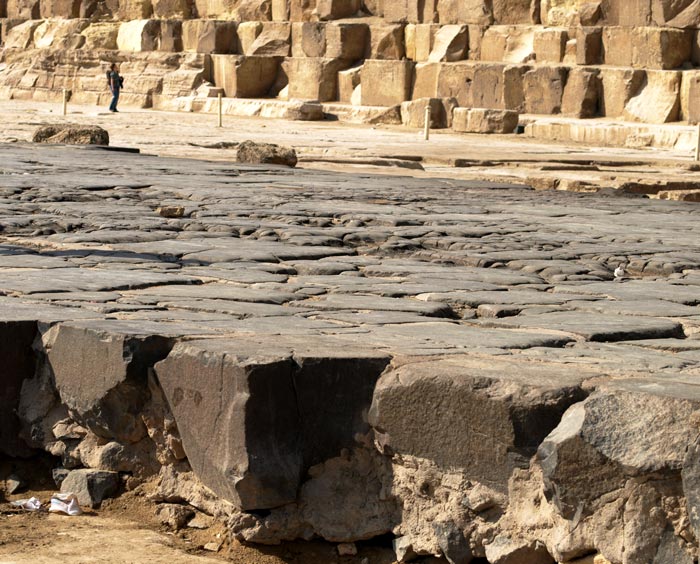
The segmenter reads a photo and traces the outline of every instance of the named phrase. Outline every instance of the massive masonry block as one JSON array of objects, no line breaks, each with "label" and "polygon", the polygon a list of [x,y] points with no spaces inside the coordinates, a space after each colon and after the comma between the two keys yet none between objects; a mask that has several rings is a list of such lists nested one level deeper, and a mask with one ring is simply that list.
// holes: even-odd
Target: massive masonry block
[{"label": "massive masonry block", "polygon": [[453,119],[452,128],[456,131],[470,133],[484,133],[488,134],[492,133],[503,134],[513,133],[518,125],[519,117],[517,112],[510,110],[500,110],[473,108],[468,108],[456,107],[453,112]]},{"label": "massive masonry block", "polygon": [[39,0],[7,0],[6,7],[6,16],[11,19],[36,20],[41,17],[40,10],[40,4]]},{"label": "massive masonry block", "polygon": [[531,69],[526,66],[513,66],[501,64],[493,64],[489,65],[478,65],[475,70],[471,86],[471,106],[481,108],[522,110],[524,101],[523,94],[523,74]]},{"label": "massive masonry block", "polygon": [[267,22],[262,25],[260,32],[245,50],[244,54],[248,55],[271,56],[275,56],[286,57],[290,55],[291,47],[291,26],[289,23],[277,22]]},{"label": "massive masonry block", "polygon": [[146,436],[146,428],[141,416],[141,409],[149,399],[147,384],[147,370],[169,353],[173,341],[172,337],[145,333],[135,324],[111,321],[86,321],[61,324],[57,329],[54,342],[47,354],[54,376],[56,388],[62,401],[68,408],[74,420],[100,437],[134,444]]},{"label": "massive masonry block", "polygon": [[348,18],[356,14],[359,10],[361,6],[360,0],[316,0],[316,14],[319,20],[324,21]]},{"label": "massive masonry block", "polygon": [[569,70],[565,67],[535,67],[524,74],[523,81],[524,104],[526,113],[539,114],[557,114],[561,112],[562,100]]},{"label": "massive masonry block", "polygon": [[681,119],[689,122],[692,124],[700,123],[700,71],[689,71],[682,74],[681,93]]},{"label": "massive masonry block", "polygon": [[52,18],[79,18],[80,14],[81,0],[41,0],[40,7],[40,16],[45,19]]},{"label": "massive masonry block", "polygon": [[337,59],[315,58],[287,58],[283,64],[283,69],[289,80],[288,98],[293,99],[312,100],[321,102],[337,100],[338,94],[338,72],[348,67],[349,63]]},{"label": "massive masonry block", "polygon": [[561,63],[563,60],[568,39],[568,33],[567,29],[553,28],[535,30],[533,45],[537,63]]},{"label": "massive masonry block", "polygon": [[119,0],[118,11],[118,16],[121,21],[128,22],[132,20],[139,20],[148,19],[153,16],[153,8],[151,0]]},{"label": "massive masonry block", "polygon": [[154,16],[158,18],[176,18],[184,20],[189,19],[193,13],[193,4],[192,0],[152,0],[153,10]]},{"label": "massive masonry block", "polygon": [[151,51],[156,50],[159,44],[160,32],[161,27],[159,20],[136,20],[127,22],[121,24],[117,39],[118,50],[139,52],[140,51]]},{"label": "massive masonry block", "polygon": [[643,70],[610,68],[601,68],[600,73],[602,84],[602,95],[601,114],[607,117],[618,117],[623,115],[626,106],[629,101],[640,89],[645,79],[645,74]]},{"label": "massive masonry block", "polygon": [[328,58],[335,58],[352,61],[363,59],[369,47],[369,29],[366,24],[346,23],[334,23],[327,24],[326,29],[326,43],[325,56]]},{"label": "massive masonry block", "polygon": [[101,49],[110,50],[117,50],[117,41],[120,25],[115,22],[107,22],[103,23],[95,23],[91,24],[80,33],[85,37],[85,48],[89,50]]},{"label": "massive masonry block", "polygon": [[324,57],[326,50],[326,36],[327,24],[319,22],[293,22],[291,26],[292,57]]},{"label": "massive masonry block", "polygon": [[282,59],[278,57],[270,57],[227,55],[211,55],[211,61],[213,82],[217,86],[223,88],[227,97],[251,98],[267,96],[277,79]]},{"label": "massive masonry block", "polygon": [[429,98],[427,97],[401,103],[401,120],[403,125],[420,128],[424,127],[425,123],[425,114],[426,107],[430,107],[430,128],[441,128],[450,127],[452,120],[452,111],[456,105],[456,100],[452,99]]},{"label": "massive masonry block", "polygon": [[35,29],[33,39],[35,48],[67,49],[70,50],[82,48],[86,40],[81,33],[88,25],[89,21],[80,19],[71,19],[69,20],[46,20]]},{"label": "massive masonry block", "polygon": [[434,42],[427,60],[433,62],[437,62],[441,61],[450,62],[462,60],[467,58],[467,51],[469,43],[468,36],[468,28],[464,25],[447,25],[441,27],[434,36]]},{"label": "massive masonry block", "polygon": [[443,24],[471,24],[490,25],[493,21],[493,13],[489,5],[483,0],[437,0],[436,10],[438,15],[438,21]]},{"label": "massive masonry block", "polygon": [[37,331],[36,322],[27,320],[4,320],[0,321],[0,356],[2,363],[0,370],[0,404],[2,408],[0,412],[0,453],[13,457],[30,455],[29,447],[19,438],[20,422],[16,414],[16,410],[19,404],[21,388],[24,380],[33,377],[35,361],[32,349],[32,345]]},{"label": "massive masonry block", "polygon": [[410,99],[411,88],[413,73],[413,65],[410,61],[366,60],[361,70],[362,96],[362,105],[377,106],[393,106]]},{"label": "massive masonry block", "polygon": [[366,58],[371,59],[388,59],[399,60],[405,57],[404,27],[399,25],[373,24],[369,26],[370,40],[369,53],[366,53]]},{"label": "massive masonry block", "polygon": [[354,444],[356,434],[369,431],[366,416],[376,381],[390,359],[381,354],[352,350],[347,343],[319,344],[310,349],[301,342],[286,344],[276,336],[261,346],[259,341],[241,339],[196,341],[178,344],[167,358],[156,366],[157,375],[178,425],[189,462],[203,483],[220,496],[235,503],[245,510],[273,508],[295,500],[302,480],[309,467],[340,454],[341,450]]},{"label": "massive masonry block", "polygon": [[427,61],[433,48],[435,36],[440,28],[440,25],[428,24],[419,24],[414,27],[414,40],[413,38],[414,52],[413,57],[408,57],[419,62]]},{"label": "massive masonry block", "polygon": [[593,65],[601,63],[603,54],[602,33],[602,28],[579,27],[576,31],[576,63],[579,65]]},{"label": "massive masonry block", "polygon": [[578,118],[589,118],[597,116],[600,112],[599,103],[602,87],[599,75],[598,69],[574,67],[569,70],[562,100],[561,111],[562,114]]},{"label": "massive masonry block", "polygon": [[604,58],[604,63],[608,65],[621,66],[632,66],[636,68],[655,69],[674,69],[691,60],[692,52],[692,32],[685,30],[665,28],[643,27],[638,28],[626,27],[605,27],[602,35]]},{"label": "massive masonry block", "polygon": [[534,44],[534,28],[525,28],[513,26],[492,26],[485,31],[481,42],[480,59],[484,61],[499,62],[522,63],[528,62],[535,57]]},{"label": "massive masonry block", "polygon": [[368,419],[375,431],[375,440],[385,453],[427,459],[441,468],[460,468],[466,477],[501,491],[506,491],[509,478],[514,468],[525,467],[548,432],[555,428],[565,410],[586,396],[579,385],[584,377],[565,368],[490,360],[486,362],[477,358],[455,356],[448,359],[402,365],[386,372],[377,384]]},{"label": "massive masonry block", "polygon": [[625,106],[624,117],[631,121],[640,121],[650,123],[664,123],[677,121],[680,111],[681,72],[672,71],[647,71],[643,82],[639,91],[633,95]]},{"label": "massive masonry block", "polygon": [[238,41],[235,22],[227,21],[205,20],[187,20],[182,23],[182,34],[183,50],[201,53],[218,53],[223,54],[238,53]]}]

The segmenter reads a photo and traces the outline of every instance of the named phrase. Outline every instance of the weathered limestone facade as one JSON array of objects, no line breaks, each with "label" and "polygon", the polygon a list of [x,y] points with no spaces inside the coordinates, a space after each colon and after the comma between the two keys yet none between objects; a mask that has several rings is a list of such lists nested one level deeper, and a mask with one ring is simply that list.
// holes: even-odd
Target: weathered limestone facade
[{"label": "weathered limestone facade", "polygon": [[[607,0],[586,2],[579,0],[69,0],[0,0],[1,31],[0,98],[58,100],[66,88],[74,102],[105,104],[109,98],[104,73],[110,62],[120,62],[126,81],[122,104],[188,110],[210,110],[219,91],[226,97],[332,103],[332,111],[367,120],[385,120],[421,126],[425,104],[431,104],[433,127],[450,127],[457,108],[459,130],[483,131],[492,121],[497,132],[513,118],[495,114],[485,122],[480,112],[470,121],[462,109],[504,110],[537,115],[561,115],[579,118],[603,117],[654,124],[700,121],[700,7],[697,0]],[[321,111],[297,111],[300,119],[319,119]],[[245,112],[261,111],[253,104]]]}]

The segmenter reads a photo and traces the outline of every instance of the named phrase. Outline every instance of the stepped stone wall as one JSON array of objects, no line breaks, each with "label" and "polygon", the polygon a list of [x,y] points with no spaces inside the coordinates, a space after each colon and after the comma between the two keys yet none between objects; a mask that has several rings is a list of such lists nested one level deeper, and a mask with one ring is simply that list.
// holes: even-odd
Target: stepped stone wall
[{"label": "stepped stone wall", "polygon": [[[110,62],[120,62],[126,79],[123,103],[140,107],[159,107],[190,110],[207,107],[204,99],[222,93],[225,97],[335,102],[360,106],[394,107],[425,98],[438,99],[449,111],[462,107],[581,118],[606,117],[649,123],[700,121],[700,2],[696,0],[610,0],[587,2],[573,0],[81,0],[0,0],[2,54],[0,60],[0,97],[56,101],[66,88],[74,102],[105,104],[109,95],[104,74]],[[452,115],[433,126],[450,126]]]}]

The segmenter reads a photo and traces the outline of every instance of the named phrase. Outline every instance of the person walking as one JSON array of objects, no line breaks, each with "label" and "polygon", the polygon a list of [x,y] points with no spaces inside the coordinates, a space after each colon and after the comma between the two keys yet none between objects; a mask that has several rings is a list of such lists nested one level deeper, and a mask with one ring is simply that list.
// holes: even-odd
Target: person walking
[{"label": "person walking", "polygon": [[109,107],[109,111],[114,112],[118,112],[117,107],[120,93],[123,83],[123,78],[119,74],[119,70],[116,63],[111,63],[110,70],[108,73],[108,81],[110,90],[112,94],[112,99]]}]

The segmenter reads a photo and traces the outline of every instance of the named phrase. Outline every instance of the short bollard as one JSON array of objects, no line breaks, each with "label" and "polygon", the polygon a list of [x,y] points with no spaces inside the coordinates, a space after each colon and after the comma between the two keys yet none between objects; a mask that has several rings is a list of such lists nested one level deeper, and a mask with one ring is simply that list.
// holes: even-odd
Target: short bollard
[{"label": "short bollard", "polygon": [[700,123],[698,123],[697,128],[696,145],[695,158],[695,162],[700,161]]},{"label": "short bollard", "polygon": [[431,110],[430,106],[426,106],[425,110],[424,123],[424,138],[425,140],[429,140],[429,136],[431,116]]},{"label": "short bollard", "polygon": [[65,116],[67,115],[67,91],[64,87],[62,94],[63,92],[62,105],[62,115]]},{"label": "short bollard", "polygon": [[218,94],[218,127],[222,127],[222,94],[220,91]]}]

